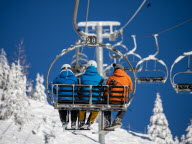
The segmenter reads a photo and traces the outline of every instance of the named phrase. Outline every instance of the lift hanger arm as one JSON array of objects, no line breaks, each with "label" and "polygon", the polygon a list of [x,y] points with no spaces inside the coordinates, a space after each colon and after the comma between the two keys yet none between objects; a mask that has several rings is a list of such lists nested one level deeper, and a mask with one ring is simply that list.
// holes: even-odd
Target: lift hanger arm
[{"label": "lift hanger arm", "polygon": [[86,37],[86,34],[79,29],[77,23],[76,19],[77,21],[77,16],[79,4],[79,0],[75,0],[75,3],[74,10],[72,23],[75,30],[80,37],[80,38],[84,39],[82,38]]}]

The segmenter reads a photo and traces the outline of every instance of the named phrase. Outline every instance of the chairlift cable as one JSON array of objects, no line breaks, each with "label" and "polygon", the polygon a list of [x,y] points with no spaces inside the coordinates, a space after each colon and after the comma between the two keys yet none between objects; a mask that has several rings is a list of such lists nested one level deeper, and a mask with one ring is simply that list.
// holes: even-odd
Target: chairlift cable
[{"label": "chairlift cable", "polygon": [[[184,21],[173,26],[158,32],[156,34],[161,34],[175,28],[180,26],[192,20],[192,17]],[[150,34],[151,35],[146,35],[136,36],[139,37],[151,37],[155,34]]]},{"label": "chairlift cable", "polygon": [[183,24],[191,20],[192,20],[192,18],[190,18],[178,24],[176,24],[176,25],[169,28],[161,31],[156,34],[160,34],[170,30]]},{"label": "chairlift cable", "polygon": [[129,20],[119,31],[121,32],[133,19],[137,14],[143,6],[145,4],[146,0],[143,0],[142,4],[141,4],[137,10]]}]

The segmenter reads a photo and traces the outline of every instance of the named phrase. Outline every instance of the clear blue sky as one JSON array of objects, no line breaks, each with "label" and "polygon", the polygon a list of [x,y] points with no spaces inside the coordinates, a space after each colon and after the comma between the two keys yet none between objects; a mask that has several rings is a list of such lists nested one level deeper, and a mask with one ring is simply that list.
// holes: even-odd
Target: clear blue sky
[{"label": "clear blue sky", "polygon": [[[31,65],[29,76],[30,79],[35,79],[36,73],[38,72],[46,76],[49,65],[55,57],[63,49],[75,44],[75,41],[78,37],[72,26],[72,15],[74,3],[74,0],[35,0],[31,1],[19,0],[0,0],[0,48],[4,48],[7,54],[9,60],[11,60],[12,54],[16,51],[16,47],[23,38],[28,61]],[[185,130],[189,124],[189,120],[192,116],[192,95],[186,95],[176,94],[171,86],[169,78],[165,84],[151,85],[137,85],[137,91],[134,99],[130,107],[131,111],[128,111],[123,121],[125,129],[130,124],[133,129],[143,132],[149,123],[150,116],[152,115],[152,111],[157,92],[159,92],[163,102],[164,112],[168,120],[173,136],[180,136],[186,133]],[[138,48],[137,53],[141,55],[143,58],[155,51],[154,42],[153,37],[138,37],[156,33],[166,29],[190,18],[192,13],[192,0],[147,0],[146,4],[135,18],[124,30],[124,44],[128,47],[132,47],[132,40],[129,36],[133,34],[137,36]],[[176,58],[184,52],[192,51],[191,35],[192,31],[192,21],[191,21],[176,28],[158,35],[159,41],[160,51],[157,57],[165,62],[169,69]],[[123,0],[119,1],[115,0],[91,0],[90,7],[89,20],[94,21],[119,21],[123,25],[126,23],[141,3],[143,0]],[[78,16],[78,21],[85,21],[87,0],[81,0],[80,4],[80,8]],[[54,69],[53,73],[57,74],[59,71],[60,64]],[[179,68],[185,70],[186,66],[180,63]],[[70,57],[63,59],[67,62],[71,62],[71,58]],[[147,8],[147,3],[151,3],[151,7]],[[104,59],[104,63],[108,63],[108,59]],[[192,77],[188,78],[192,81]]]}]

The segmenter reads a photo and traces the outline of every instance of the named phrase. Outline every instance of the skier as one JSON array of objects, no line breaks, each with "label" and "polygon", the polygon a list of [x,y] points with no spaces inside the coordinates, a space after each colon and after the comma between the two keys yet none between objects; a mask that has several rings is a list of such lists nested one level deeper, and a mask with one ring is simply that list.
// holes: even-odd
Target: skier
[{"label": "skier", "polygon": [[[97,68],[97,64],[94,60],[90,60],[87,65],[87,68],[85,72],[80,78],[80,83],[84,85],[101,85],[103,82],[103,77],[98,74]],[[79,119],[80,125],[79,123],[80,128],[84,128],[85,129],[90,128],[90,125],[93,124],[99,112],[97,111],[91,111],[87,121],[85,124],[86,112],[87,111],[80,111],[79,114]],[[96,96],[102,95],[101,94],[100,90],[101,91],[98,87],[96,88],[93,87],[92,90],[93,90],[92,95],[93,96],[92,99],[94,101],[98,101],[102,99],[97,97],[93,97]],[[89,96],[91,94],[88,92],[84,92],[87,91],[91,90],[90,89],[89,87],[82,87],[82,89],[80,90],[85,91],[81,93],[83,94],[81,95],[85,96]],[[82,100],[87,100],[88,102],[90,98],[88,97],[82,97]],[[99,91],[97,92],[94,91]]]},{"label": "skier", "polygon": [[[126,94],[126,99],[122,98],[116,98],[119,96],[124,96],[124,93],[110,93],[110,96],[115,96],[115,98],[111,98],[108,100],[113,101],[124,101],[128,102],[128,93],[132,91],[132,81],[129,75],[124,71],[124,67],[122,65],[113,63],[114,70],[114,74],[108,78],[107,83],[107,85],[125,85],[129,86],[129,92],[127,89]],[[111,111],[105,111],[104,114],[105,120],[106,118],[105,128],[110,128],[118,126],[116,127],[118,127],[122,125],[121,121],[126,112],[127,111],[119,111],[116,116],[115,120],[113,122],[111,126]],[[110,92],[111,91],[121,91],[124,89],[122,88],[111,88]],[[118,102],[110,102],[113,104],[118,104]],[[107,92],[105,92],[104,96],[105,95],[108,95]],[[107,88],[105,91],[108,91]]]},{"label": "skier", "polygon": [[[69,64],[65,64],[61,67],[61,71],[59,75],[53,80],[53,84],[78,84],[78,81],[74,74],[71,70],[71,66]],[[66,128],[68,124],[69,120],[69,111],[67,110],[58,110],[60,117],[60,119],[62,123],[63,128]],[[76,128],[76,122],[78,114],[78,111],[76,110],[72,110],[70,111],[71,113],[71,129]],[[74,98],[70,97],[58,97],[58,100],[71,100]],[[73,95],[73,93],[71,92],[59,92],[58,95]],[[58,87],[58,90],[72,90],[72,88],[70,87]],[[53,90],[56,91],[56,85]],[[75,99],[77,99],[76,96]],[[75,93],[74,95],[76,95]]]}]

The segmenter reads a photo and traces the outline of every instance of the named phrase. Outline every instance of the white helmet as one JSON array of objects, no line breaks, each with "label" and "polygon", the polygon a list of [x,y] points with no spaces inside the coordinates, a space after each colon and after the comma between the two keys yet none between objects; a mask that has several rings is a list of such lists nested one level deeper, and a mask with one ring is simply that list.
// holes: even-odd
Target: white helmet
[{"label": "white helmet", "polygon": [[62,65],[61,69],[63,70],[70,69],[71,69],[71,66],[69,64],[66,64]]},{"label": "white helmet", "polygon": [[90,60],[89,62],[88,60],[87,67],[92,66],[96,67],[97,69],[97,65],[96,61],[92,60]]}]

